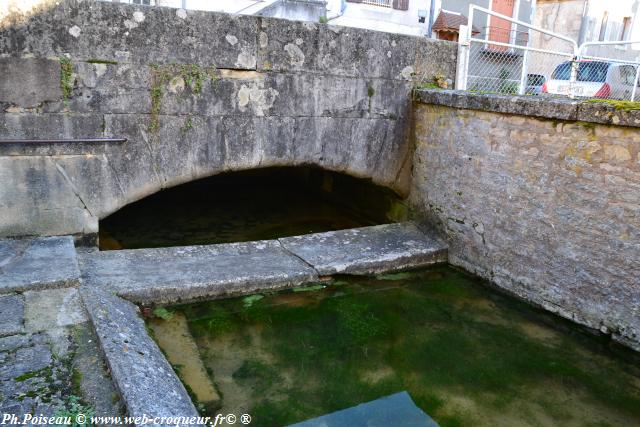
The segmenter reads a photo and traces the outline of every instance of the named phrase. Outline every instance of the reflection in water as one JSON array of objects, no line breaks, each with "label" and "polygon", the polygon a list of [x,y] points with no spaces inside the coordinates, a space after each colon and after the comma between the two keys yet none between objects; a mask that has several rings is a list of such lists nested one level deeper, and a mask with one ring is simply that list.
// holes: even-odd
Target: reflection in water
[{"label": "reflection in water", "polygon": [[308,168],[270,168],[221,175],[179,186],[153,195],[126,207],[100,222],[100,246],[101,250],[236,242],[266,239],[385,223],[403,219],[403,207],[392,192],[362,180],[334,173]]},{"label": "reflection in water", "polygon": [[640,426],[640,367],[637,354],[617,348],[570,323],[490,290],[478,279],[445,266],[419,271],[372,277],[349,277],[295,291],[171,307],[169,310],[185,316],[208,374],[222,397],[221,403],[203,410],[252,414],[252,426],[283,426],[347,408],[405,390],[420,408],[443,426]]}]

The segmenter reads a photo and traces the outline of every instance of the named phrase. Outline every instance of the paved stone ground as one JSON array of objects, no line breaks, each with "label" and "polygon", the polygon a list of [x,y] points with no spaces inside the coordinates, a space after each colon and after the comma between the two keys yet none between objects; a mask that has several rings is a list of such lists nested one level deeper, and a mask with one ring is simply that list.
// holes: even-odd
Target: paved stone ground
[{"label": "paved stone ground", "polygon": [[72,236],[61,236],[57,237],[48,237],[17,239],[0,239],[0,293],[7,293],[48,288],[78,286],[80,274],[78,268],[73,240]]},{"label": "paved stone ground", "polygon": [[25,414],[53,415],[68,408],[71,396],[78,396],[83,404],[92,408],[99,414],[120,415],[122,410],[97,347],[97,342],[80,301],[76,288],[24,292],[0,296],[0,392],[0,413],[14,414],[20,418]]}]

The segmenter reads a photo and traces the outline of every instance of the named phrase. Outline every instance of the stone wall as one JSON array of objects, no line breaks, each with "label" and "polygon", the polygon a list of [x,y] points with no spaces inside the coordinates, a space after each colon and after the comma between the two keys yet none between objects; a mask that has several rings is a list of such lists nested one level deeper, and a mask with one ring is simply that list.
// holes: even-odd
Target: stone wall
[{"label": "stone wall", "polygon": [[[640,134],[638,127],[640,111],[623,111],[607,105],[562,101],[550,102],[532,97],[470,96],[459,92],[423,92],[415,106],[415,151],[411,201],[420,214],[437,226],[448,239],[450,262],[486,278],[505,290],[577,322],[610,334],[617,340],[640,350]],[[618,123],[617,127],[593,122]]]},{"label": "stone wall", "polygon": [[266,18],[156,7],[152,8],[106,2],[41,0],[32,10],[13,0],[0,6],[0,138],[75,138],[126,137],[127,143],[0,144],[0,236],[96,233],[99,220],[125,205],[167,187],[226,171],[271,166],[312,165],[369,179],[405,195],[408,191],[412,153],[409,139],[410,95],[414,77],[454,76],[456,50],[454,44],[380,32]]}]

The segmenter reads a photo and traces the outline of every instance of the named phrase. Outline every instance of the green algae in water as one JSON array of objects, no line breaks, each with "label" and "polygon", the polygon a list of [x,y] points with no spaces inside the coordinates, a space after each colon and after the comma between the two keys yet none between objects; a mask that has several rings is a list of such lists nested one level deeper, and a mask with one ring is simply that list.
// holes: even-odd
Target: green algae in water
[{"label": "green algae in water", "polygon": [[258,303],[247,307],[241,298],[208,302],[171,308],[185,314],[207,370],[223,397],[220,413],[250,413],[254,426],[282,426],[350,407],[404,390],[408,391],[415,403],[443,426],[493,425],[631,426],[640,425],[640,371],[637,354],[621,349],[611,350],[608,343],[552,315],[544,313],[486,288],[480,280],[448,267],[439,268],[374,278],[339,278],[340,286],[331,285],[313,292],[267,294]]}]

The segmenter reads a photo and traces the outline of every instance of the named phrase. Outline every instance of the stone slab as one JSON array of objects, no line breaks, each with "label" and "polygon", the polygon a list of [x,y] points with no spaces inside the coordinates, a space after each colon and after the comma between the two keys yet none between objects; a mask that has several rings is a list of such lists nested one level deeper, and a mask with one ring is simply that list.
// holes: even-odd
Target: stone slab
[{"label": "stone slab", "polygon": [[23,331],[24,315],[24,303],[22,295],[8,295],[6,296],[0,296],[0,336],[12,335]]},{"label": "stone slab", "polygon": [[447,247],[434,237],[426,235],[412,222],[399,223],[313,234],[279,239],[285,248],[311,265],[322,275],[341,274],[368,274],[419,267],[447,261]]},{"label": "stone slab", "polygon": [[60,79],[60,65],[59,61],[41,58],[1,58],[0,63],[0,73],[3,77],[0,81],[0,103],[7,103],[26,108],[35,107],[46,101],[54,101],[62,98]]},{"label": "stone slab", "polygon": [[16,350],[16,354],[11,363],[5,364],[0,369],[0,380],[15,379],[25,374],[40,371],[48,367],[52,362],[52,354],[48,345],[44,344],[40,344],[30,347],[20,348]]},{"label": "stone slab", "polygon": [[259,241],[253,242],[198,246],[160,248],[96,252],[79,255],[83,280],[86,286],[107,289],[137,303],[166,303],[246,293],[256,290],[273,289],[292,286],[317,280],[317,273],[301,260],[285,251],[277,241]]},{"label": "stone slab", "polygon": [[[93,324],[112,376],[114,382],[122,397],[129,416],[134,417],[196,417],[198,414],[184,387],[155,343],[146,332],[145,325],[139,314],[139,310],[135,305],[104,290],[85,286],[81,288],[81,295]],[[168,425],[160,422],[153,425]]]},{"label": "stone slab", "polygon": [[440,427],[435,421],[414,403],[407,391],[397,393],[328,414],[302,422],[293,424],[287,427],[365,427],[388,426],[392,425],[396,427]]},{"label": "stone slab", "polygon": [[25,328],[27,332],[45,331],[54,328],[75,325],[88,321],[76,288],[67,288],[65,289],[49,289],[38,291],[30,291],[24,293],[25,303]]},{"label": "stone slab", "polygon": [[80,272],[78,268],[73,240],[72,236],[63,236],[59,237],[47,237],[31,239],[0,239],[0,293],[59,287],[69,287],[79,285]]}]

